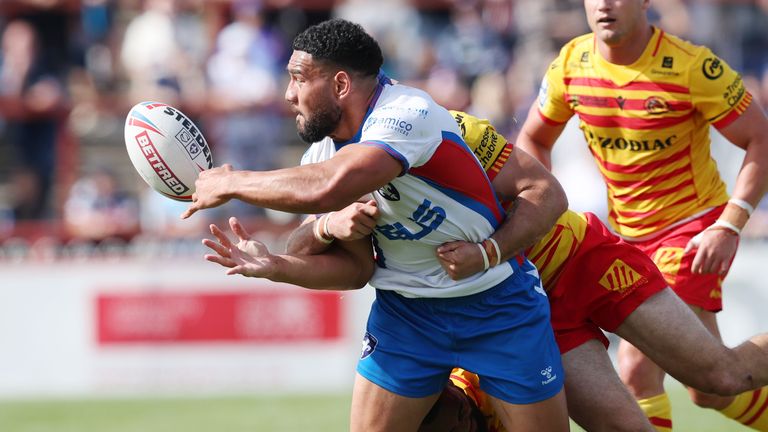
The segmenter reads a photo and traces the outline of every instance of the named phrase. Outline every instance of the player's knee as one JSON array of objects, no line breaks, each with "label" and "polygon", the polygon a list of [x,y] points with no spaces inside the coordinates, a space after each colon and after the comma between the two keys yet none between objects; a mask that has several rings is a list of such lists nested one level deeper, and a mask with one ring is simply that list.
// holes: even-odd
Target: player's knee
[{"label": "player's knee", "polygon": [[722,409],[724,406],[724,399],[728,396],[702,392],[691,389],[689,393],[691,401],[696,405],[702,408]]},{"label": "player's knee", "polygon": [[696,391],[691,391],[691,398],[695,404],[704,407],[710,407],[712,397],[716,398],[719,396],[731,396],[736,395],[750,388],[751,377],[748,372],[744,371],[736,365],[724,362],[711,365],[709,368],[699,371],[699,379],[697,383],[691,383]]}]

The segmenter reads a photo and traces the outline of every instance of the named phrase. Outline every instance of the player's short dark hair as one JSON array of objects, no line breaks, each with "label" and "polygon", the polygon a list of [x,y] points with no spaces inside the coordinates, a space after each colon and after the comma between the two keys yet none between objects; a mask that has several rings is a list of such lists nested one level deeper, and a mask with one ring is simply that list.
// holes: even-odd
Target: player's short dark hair
[{"label": "player's short dark hair", "polygon": [[360,25],[341,19],[332,19],[310,27],[295,37],[292,48],[297,51],[302,51],[312,55],[314,61],[327,62],[366,76],[376,76],[383,63],[383,55],[378,44]]}]

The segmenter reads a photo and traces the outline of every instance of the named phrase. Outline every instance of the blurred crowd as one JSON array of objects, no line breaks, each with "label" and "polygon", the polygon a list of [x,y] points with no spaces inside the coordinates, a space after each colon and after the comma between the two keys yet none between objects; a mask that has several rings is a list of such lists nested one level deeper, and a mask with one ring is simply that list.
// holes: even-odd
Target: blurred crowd
[{"label": "blurred crowd", "polygon": [[[125,153],[122,131],[125,114],[138,101],[157,100],[179,107],[195,120],[212,146],[215,164],[232,163],[236,168],[261,170],[296,164],[303,149],[282,96],[288,75],[284,72],[292,38],[307,26],[335,16],[361,23],[380,43],[385,53],[385,72],[395,79],[427,90],[440,104],[488,118],[512,140],[537,90],[543,72],[562,44],[588,30],[581,0],[0,0],[0,247],[0,253],[37,241],[67,245],[98,245],[127,244],[139,238],[199,240],[209,222],[233,214],[272,228],[296,223],[294,217],[234,203],[183,222],[177,218],[185,206],[153,193],[134,172]],[[668,32],[710,47],[743,74],[748,87],[763,105],[768,105],[768,0],[661,0],[651,2],[654,21]],[[751,222],[753,236],[768,238],[768,207]]]}]

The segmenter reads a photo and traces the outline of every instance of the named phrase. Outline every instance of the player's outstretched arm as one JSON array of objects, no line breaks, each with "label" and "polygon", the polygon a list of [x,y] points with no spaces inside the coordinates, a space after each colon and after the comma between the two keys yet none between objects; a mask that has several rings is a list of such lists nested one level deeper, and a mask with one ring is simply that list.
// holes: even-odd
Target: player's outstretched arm
[{"label": "player's outstretched arm", "polygon": [[350,144],[341,149],[331,158],[323,162],[270,171],[237,171],[226,165],[201,172],[195,184],[196,190],[192,197],[192,203],[181,217],[188,218],[198,210],[219,206],[234,198],[261,207],[289,212],[309,214],[338,210],[367,194],[384,186],[403,171],[403,165],[384,150],[373,146]]},{"label": "player's outstretched arm", "polygon": [[204,239],[202,243],[216,253],[205,255],[205,259],[228,268],[227,274],[240,274],[245,276],[266,278],[278,282],[285,282],[313,289],[325,289],[346,290],[362,288],[373,274],[373,261],[369,238],[332,245],[325,253],[314,255],[272,255],[264,244],[252,238],[236,218],[230,218],[229,223],[231,231],[239,240],[234,244],[220,228],[213,224],[209,227],[216,240]]}]

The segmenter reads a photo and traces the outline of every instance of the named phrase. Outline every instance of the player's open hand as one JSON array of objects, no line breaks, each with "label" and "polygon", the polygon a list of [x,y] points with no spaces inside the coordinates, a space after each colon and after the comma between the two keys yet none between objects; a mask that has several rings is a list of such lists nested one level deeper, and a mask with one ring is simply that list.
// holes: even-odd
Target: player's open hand
[{"label": "player's open hand", "polygon": [[210,231],[218,241],[203,239],[202,243],[217,254],[207,254],[203,257],[208,261],[216,263],[228,268],[227,275],[240,274],[245,276],[270,278],[276,269],[276,257],[272,255],[264,244],[251,238],[249,234],[235,217],[230,217],[229,222],[231,231],[238,239],[237,243],[233,243],[223,231],[214,224],[210,224]]},{"label": "player's open hand", "polygon": [[721,275],[725,275],[728,271],[737,250],[739,239],[738,235],[727,230],[723,229],[707,229],[692,239],[685,248],[685,253],[697,249],[692,265],[692,273],[697,274],[709,274],[713,273]]},{"label": "player's open hand", "polygon": [[440,263],[443,268],[453,280],[459,280],[483,271],[484,266],[482,254],[477,243],[473,243],[462,241],[455,241],[442,244],[437,249],[437,257]]},{"label": "player's open hand", "polygon": [[328,219],[326,223],[329,234],[338,239],[347,241],[360,239],[371,234],[376,225],[380,213],[375,200],[370,200],[364,203],[360,202],[356,202],[339,211],[333,212],[327,216]]},{"label": "player's open hand", "polygon": [[227,193],[227,185],[233,170],[232,166],[228,164],[227,164],[207,170],[201,172],[195,182],[195,187],[196,191],[192,194],[192,203],[188,208],[181,216],[182,219],[186,219],[199,210],[209,208],[217,207],[227,202],[230,198]]}]

